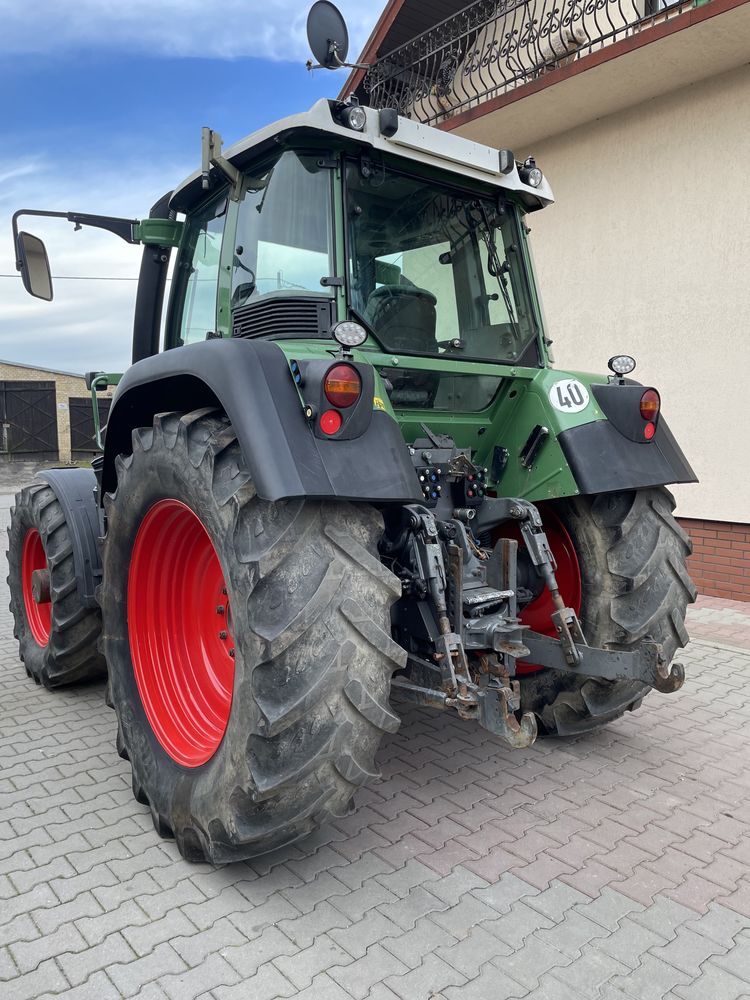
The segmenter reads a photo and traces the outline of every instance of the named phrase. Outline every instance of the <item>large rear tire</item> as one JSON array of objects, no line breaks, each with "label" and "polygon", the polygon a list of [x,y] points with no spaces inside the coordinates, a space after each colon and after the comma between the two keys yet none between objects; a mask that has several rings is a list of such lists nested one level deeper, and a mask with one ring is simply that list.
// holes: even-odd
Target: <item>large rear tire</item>
[{"label": "large rear tire", "polygon": [[174,836],[184,858],[217,863],[245,859],[288,844],[349,809],[354,791],[376,773],[375,754],[384,733],[400,725],[388,702],[391,674],[405,662],[405,654],[390,638],[390,608],[401,592],[400,581],[379,562],[376,546],[382,530],[381,516],[369,505],[303,500],[269,503],[257,497],[227,417],[213,410],[156,415],[153,426],[132,432],[133,455],[117,458],[118,489],[106,498],[107,532],[103,547],[104,586],[101,593],[105,649],[110,671],[110,697],[118,718],[118,749],[131,763],[134,795],[149,805],[155,827],[161,836]]},{"label": "large rear tire", "polygon": [[[8,551],[10,607],[14,620],[14,636],[18,640],[20,657],[30,677],[48,689],[99,677],[106,673],[106,664],[97,647],[101,631],[101,617],[99,609],[84,606],[78,592],[70,530],[60,503],[49,484],[35,483],[18,492],[11,514]],[[44,593],[34,592],[34,583],[38,586],[42,578]]]},{"label": "large rear tire", "polygon": [[[667,662],[689,639],[684,625],[687,606],[696,599],[696,589],[687,572],[686,561],[691,551],[690,539],[673,517],[674,498],[664,487],[560,500],[546,506],[547,516],[558,521],[573,548],[577,572],[570,566],[570,555],[562,555],[561,591],[565,600],[579,601],[581,626],[589,644],[603,648],[633,649],[647,638],[660,642]],[[651,687],[635,682],[608,682],[547,670],[521,677],[521,710],[536,713],[541,735],[567,735],[591,730],[637,708]],[[579,596],[572,600],[565,592],[565,578]]]}]

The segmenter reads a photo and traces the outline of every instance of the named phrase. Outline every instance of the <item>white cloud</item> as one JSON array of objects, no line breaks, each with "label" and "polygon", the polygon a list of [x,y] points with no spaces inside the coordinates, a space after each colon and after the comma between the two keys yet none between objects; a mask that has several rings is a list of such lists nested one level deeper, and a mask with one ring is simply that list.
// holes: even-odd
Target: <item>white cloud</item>
[{"label": "white cloud", "polygon": [[[14,0],[0,0],[1,50],[6,54],[42,54],[91,48],[174,56],[201,56],[219,58],[257,57],[278,60],[305,61],[309,56],[305,28],[309,4],[295,0],[169,0],[129,0],[125,3],[114,3],[110,0],[37,0],[27,5]],[[350,38],[350,59],[357,57],[384,4],[361,0],[341,0],[340,7],[347,21]]]},{"label": "white cloud", "polygon": [[[93,369],[123,371],[130,361],[136,280],[55,280],[53,301],[48,303],[29,297],[16,274],[10,224],[11,214],[20,207],[62,211],[79,211],[138,218],[147,215],[150,207],[165,190],[164,178],[179,179],[188,174],[195,164],[155,163],[146,167],[121,163],[116,167],[87,161],[86,175],[60,176],[59,168],[40,157],[8,165],[0,163],[0,274],[15,276],[0,278],[0,358],[77,372]],[[86,227],[77,233],[67,221],[27,218],[21,220],[21,227],[37,234],[46,242],[53,275],[90,276],[97,278],[137,278],[141,253],[140,247],[127,244],[111,234]]]}]

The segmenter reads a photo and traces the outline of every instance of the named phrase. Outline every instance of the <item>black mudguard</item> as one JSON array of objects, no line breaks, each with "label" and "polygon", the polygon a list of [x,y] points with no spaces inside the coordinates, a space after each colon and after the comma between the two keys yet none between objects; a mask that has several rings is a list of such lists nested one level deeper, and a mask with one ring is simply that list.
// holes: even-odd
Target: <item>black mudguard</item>
[{"label": "black mudguard", "polygon": [[73,546],[73,556],[78,593],[83,607],[92,608],[98,606],[95,596],[95,589],[101,581],[102,573],[101,559],[98,540],[102,533],[99,509],[96,498],[97,481],[93,469],[65,468],[46,470],[38,473],[37,478],[47,482],[53,491],[63,510]]},{"label": "black mudguard", "polygon": [[294,497],[333,498],[384,503],[409,503],[421,497],[418,481],[398,425],[387,413],[375,409],[362,433],[357,438],[327,440],[316,437],[305,415],[284,354],[274,342],[219,339],[177,348],[135,363],[126,373],[117,387],[107,424],[102,479],[103,493],[116,487],[114,460],[118,453],[130,454],[132,429],[150,425],[155,413],[177,410],[187,411],[206,406],[220,406],[230,419],[258,495],[269,502]]},{"label": "black mudguard", "polygon": [[640,413],[639,403],[645,387],[634,381],[627,384],[606,384],[592,385],[593,394],[607,419],[583,424],[559,433],[558,440],[581,494],[593,494],[697,481],[697,477],[663,418],[659,416],[656,422],[656,431],[652,440],[646,440],[643,432],[645,423]]},{"label": "black mudguard", "polygon": [[558,441],[581,494],[594,494],[680,483],[697,482],[697,478],[664,420],[660,419],[653,440],[641,443],[629,439],[608,420],[599,420],[563,431],[558,436]]}]

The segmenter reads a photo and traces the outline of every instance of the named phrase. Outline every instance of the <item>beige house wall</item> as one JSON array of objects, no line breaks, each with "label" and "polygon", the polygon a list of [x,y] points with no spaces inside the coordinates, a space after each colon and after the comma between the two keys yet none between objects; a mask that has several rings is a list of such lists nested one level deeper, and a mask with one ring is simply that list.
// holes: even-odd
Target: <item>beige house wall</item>
[{"label": "beige house wall", "polygon": [[[59,460],[64,463],[71,461],[71,445],[69,399],[89,396],[91,392],[87,388],[83,377],[70,374],[41,369],[0,361],[0,381],[54,381],[56,390],[56,405],[58,432]],[[114,390],[110,387],[102,396],[110,398]]]},{"label": "beige house wall", "polygon": [[558,203],[529,218],[544,304],[558,368],[602,372],[610,355],[624,351],[638,358],[637,378],[660,388],[665,416],[702,482],[674,488],[681,517],[750,523],[750,191],[750,66],[729,72],[535,144],[532,151],[551,182]]}]

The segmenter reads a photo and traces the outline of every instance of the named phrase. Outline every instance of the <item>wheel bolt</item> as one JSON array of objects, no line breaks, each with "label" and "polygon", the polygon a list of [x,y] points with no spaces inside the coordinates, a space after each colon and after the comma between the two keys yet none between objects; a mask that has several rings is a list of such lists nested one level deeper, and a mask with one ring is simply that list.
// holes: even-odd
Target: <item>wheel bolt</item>
[{"label": "wheel bolt", "polygon": [[226,631],[223,630],[219,632],[219,638],[222,640],[226,640],[228,636]]},{"label": "wheel bolt", "polygon": [[230,657],[233,658],[235,657],[235,650],[234,648],[230,648],[228,652]]},{"label": "wheel bolt", "polygon": [[216,614],[219,615],[223,615],[225,612],[225,606],[223,605],[217,605],[216,610]]}]

